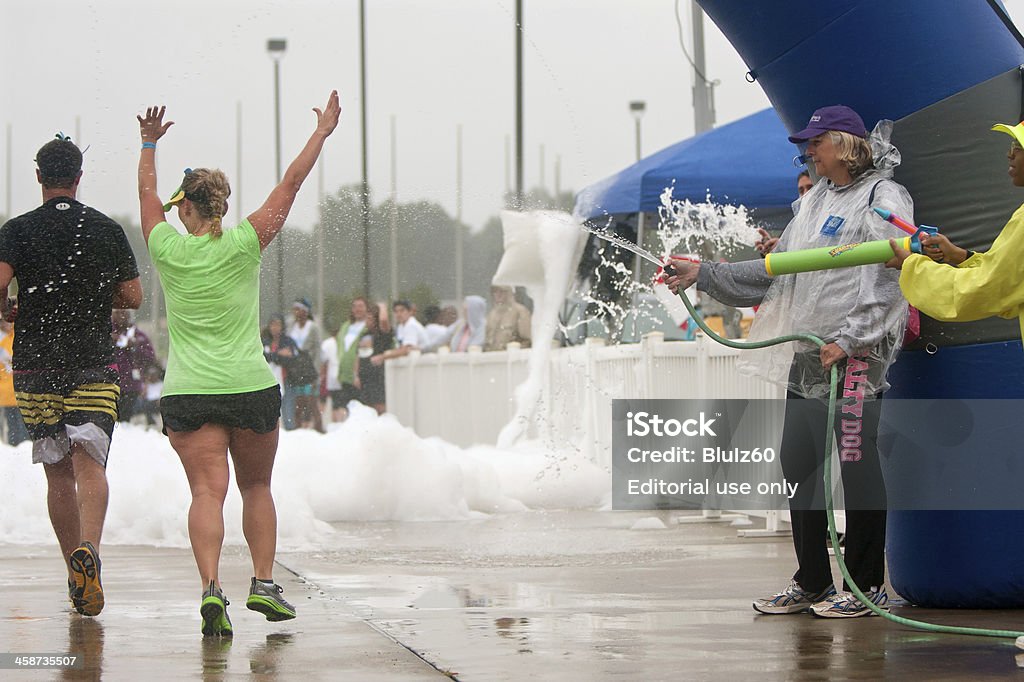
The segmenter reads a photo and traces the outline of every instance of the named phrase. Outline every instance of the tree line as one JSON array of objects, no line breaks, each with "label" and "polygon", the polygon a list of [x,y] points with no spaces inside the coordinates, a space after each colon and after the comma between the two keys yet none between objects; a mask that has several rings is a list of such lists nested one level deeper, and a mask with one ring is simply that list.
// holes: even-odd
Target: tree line
[{"label": "tree line", "polygon": [[[463,238],[463,293],[488,296],[491,279],[504,252],[500,216],[493,215],[476,231],[459,222],[438,203],[425,201],[371,203],[369,219],[369,260],[370,292],[363,292],[363,224],[360,185],[347,185],[325,196],[319,208],[319,221],[323,228],[325,310],[314,312],[327,332],[346,318],[352,297],[368,294],[372,300],[390,300],[392,209],[397,230],[398,297],[410,300],[422,311],[426,306],[454,301],[456,293],[455,251],[457,235]],[[317,229],[306,230],[285,225],[284,298],[286,307],[299,297],[315,301],[317,289]],[[143,320],[155,320],[163,317],[162,303],[153,288],[158,286],[136,217],[112,216],[123,226],[136,256],[147,296],[137,315]],[[264,255],[260,291],[261,318],[265,320],[278,310],[277,275],[278,251],[273,244]],[[553,196],[541,189],[529,191],[524,200],[525,208],[572,210],[574,199],[572,191]],[[506,197],[506,205],[511,204],[511,197]]]}]

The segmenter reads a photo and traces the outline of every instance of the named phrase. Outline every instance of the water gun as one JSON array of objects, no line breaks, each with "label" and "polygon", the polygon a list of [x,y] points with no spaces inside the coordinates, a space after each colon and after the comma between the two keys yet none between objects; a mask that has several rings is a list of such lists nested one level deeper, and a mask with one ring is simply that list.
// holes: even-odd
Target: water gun
[{"label": "water gun", "polygon": [[[774,276],[863,265],[884,263],[895,256],[888,240],[875,240],[871,241],[787,252],[773,252],[766,255],[764,262],[768,276]],[[895,240],[900,247],[914,253],[922,253],[920,238],[920,234],[936,234],[939,229],[932,226],[915,226],[884,209],[872,209],[884,219],[908,233],[910,236]],[[666,273],[670,275],[675,274],[673,269],[666,267]]]},{"label": "water gun", "polygon": [[878,208],[872,208],[878,215],[887,221],[911,235],[919,237],[922,233],[930,235],[936,235],[939,231],[937,227],[927,225],[915,226],[899,217],[890,211]]},{"label": "water gun", "polygon": [[[873,241],[778,253],[773,252],[766,255],[764,262],[768,276],[772,276],[863,265],[884,263],[895,256],[888,240],[875,240]],[[915,253],[921,253],[920,241],[917,237],[910,236],[895,240],[902,248]]]},{"label": "water gun", "polygon": [[[888,240],[872,241],[788,252],[774,252],[767,254],[763,261],[768,275],[774,276],[871,264],[884,263],[895,256]],[[909,236],[896,240],[899,246],[915,253],[922,253],[919,238]],[[675,275],[675,270],[670,264],[665,266],[665,273],[670,276]]]},{"label": "water gun", "polygon": [[[873,241],[789,252],[769,253],[765,258],[766,271],[769,276],[881,263],[888,261],[895,255],[887,239]],[[922,234],[938,234],[938,228],[924,225],[918,227],[900,218],[889,210],[872,208],[878,215],[911,236],[895,240],[901,248],[914,253],[922,253],[920,238]]]}]

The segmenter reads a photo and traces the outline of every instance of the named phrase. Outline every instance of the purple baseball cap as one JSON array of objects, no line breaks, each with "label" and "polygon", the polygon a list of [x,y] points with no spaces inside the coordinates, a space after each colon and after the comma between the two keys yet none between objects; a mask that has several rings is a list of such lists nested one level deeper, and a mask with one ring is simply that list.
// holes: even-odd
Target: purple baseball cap
[{"label": "purple baseball cap", "polygon": [[864,139],[867,135],[867,131],[861,117],[849,107],[841,105],[834,105],[817,109],[810,118],[806,128],[788,137],[791,143],[801,143],[829,131],[843,131]]}]

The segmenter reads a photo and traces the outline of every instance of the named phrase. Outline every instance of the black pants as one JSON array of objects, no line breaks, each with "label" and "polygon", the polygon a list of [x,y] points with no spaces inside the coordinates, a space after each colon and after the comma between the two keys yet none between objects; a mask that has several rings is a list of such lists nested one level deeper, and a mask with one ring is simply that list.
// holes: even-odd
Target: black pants
[{"label": "black pants", "polygon": [[136,393],[122,392],[118,402],[118,422],[129,422],[137,412],[139,394]]},{"label": "black pants", "polygon": [[[837,407],[833,429],[839,453],[846,513],[845,560],[854,581],[863,590],[882,585],[884,580],[884,555],[886,520],[885,492],[876,441],[880,410],[880,394],[865,396],[859,389],[865,375],[878,369],[857,356],[838,363],[839,378]],[[833,582],[827,546],[827,520],[824,505],[823,463],[828,404],[822,399],[808,399],[788,391],[785,421],[780,452],[781,463],[786,480],[800,485],[790,503],[793,538],[798,564],[794,578],[805,591],[820,592]]]}]

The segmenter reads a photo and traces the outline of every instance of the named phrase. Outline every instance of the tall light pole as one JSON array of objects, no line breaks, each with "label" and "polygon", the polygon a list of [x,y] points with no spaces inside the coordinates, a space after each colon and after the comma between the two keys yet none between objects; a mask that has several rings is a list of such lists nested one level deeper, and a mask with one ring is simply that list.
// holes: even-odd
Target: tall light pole
[{"label": "tall light pole", "polygon": [[360,65],[360,92],[361,126],[362,201],[361,205],[363,236],[363,295],[370,297],[370,255],[369,232],[370,204],[368,176],[367,128],[366,69],[366,33],[365,0],[360,0],[359,7]]},{"label": "tall light pole", "polygon": [[554,166],[554,194],[556,202],[561,193],[561,155],[556,155]]},{"label": "tall light pole", "polygon": [[464,286],[463,274],[464,266],[464,251],[462,217],[463,191],[462,144],[462,125],[458,124],[456,128],[456,199],[455,234],[455,301],[462,301]]},{"label": "tall light pole", "polygon": [[[629,109],[635,120],[635,147],[636,161],[639,162],[642,158],[641,131],[641,120],[645,112],[646,106],[645,101],[639,100],[629,102]],[[638,211],[637,222],[637,244],[643,247],[644,241],[644,229],[645,215],[642,208]],[[641,272],[642,262],[640,257],[636,256],[634,262],[634,278],[638,283],[641,277]]]},{"label": "tall light pole", "polygon": [[505,135],[505,191],[506,197],[511,191],[511,170],[510,172],[511,164],[511,139],[510,135]]},{"label": "tall light pole", "polygon": [[317,314],[323,315],[325,307],[325,252],[326,248],[325,239],[324,209],[325,187],[325,176],[324,169],[325,161],[324,154],[322,150],[318,160],[318,219],[315,229],[316,245],[317,251],[316,274],[317,283],[316,290],[316,308]]},{"label": "tall light pole", "polygon": [[242,104],[240,100],[236,102],[236,163],[234,195],[233,200],[235,207],[236,216],[234,221],[236,225],[240,224],[243,217],[241,211],[242,197]]},{"label": "tall light pole", "polygon": [[12,126],[9,122],[6,127],[6,159],[5,182],[6,197],[5,198],[5,218],[9,220],[12,216]]},{"label": "tall light pole", "polygon": [[[73,142],[81,149],[85,148],[81,139],[81,118],[77,114],[75,117],[75,128]],[[76,199],[83,202],[85,201],[83,192],[80,185],[76,195]]]},{"label": "tall light pole", "polygon": [[542,192],[545,190],[545,145],[541,144],[539,147],[539,180],[538,184]]},{"label": "tall light pole", "polygon": [[397,141],[396,118],[393,114],[390,119],[391,155],[391,189],[390,222],[390,293],[392,301],[397,300],[399,296],[398,286],[398,272],[397,199]]},{"label": "tall light pole", "polygon": [[515,153],[515,204],[512,208],[522,211],[524,202],[523,145],[523,11],[522,0],[516,0],[515,33],[515,126],[516,130]]},{"label": "tall light pole", "polygon": [[714,127],[715,122],[714,93],[713,89],[719,82],[707,80],[706,73],[703,25],[704,13],[698,2],[694,1],[692,7],[693,58],[694,72],[693,103],[695,114],[695,132],[698,134]]},{"label": "tall light pole", "polygon": [[635,120],[635,137],[636,161],[640,161],[642,157],[641,134],[641,120],[645,112],[646,106],[645,101],[638,100],[629,102],[629,108]]},{"label": "tall light pole", "polygon": [[[273,61],[275,121],[275,172],[276,184],[280,183],[282,178],[280,104],[280,85],[279,68],[280,60],[286,49],[286,39],[268,39],[267,44],[267,50]],[[278,312],[283,314],[285,310],[284,281],[285,253],[285,231],[283,228],[277,236],[277,294]]]}]

